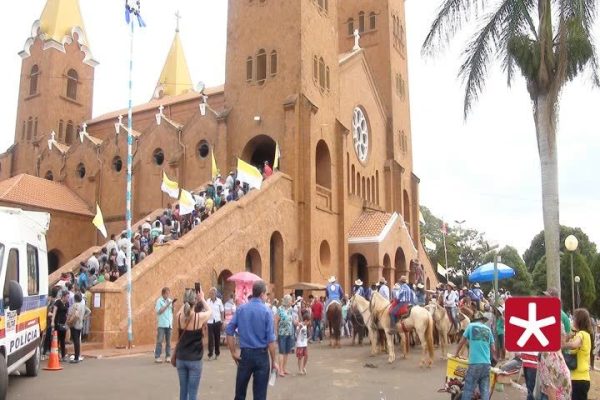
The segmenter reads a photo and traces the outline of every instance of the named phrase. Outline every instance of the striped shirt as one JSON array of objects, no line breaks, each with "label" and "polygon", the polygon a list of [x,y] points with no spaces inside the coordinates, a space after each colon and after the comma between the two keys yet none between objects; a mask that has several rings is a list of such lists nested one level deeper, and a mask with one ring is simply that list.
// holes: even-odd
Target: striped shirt
[{"label": "striped shirt", "polygon": [[530,368],[537,369],[539,352],[521,352],[521,358],[523,363],[523,367],[526,368]]}]

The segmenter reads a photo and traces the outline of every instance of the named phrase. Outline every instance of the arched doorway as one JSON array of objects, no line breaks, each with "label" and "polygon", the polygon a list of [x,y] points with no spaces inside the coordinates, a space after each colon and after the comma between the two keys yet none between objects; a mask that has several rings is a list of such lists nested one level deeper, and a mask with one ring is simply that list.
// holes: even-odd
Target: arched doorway
[{"label": "arched doorway", "polygon": [[394,281],[394,277],[392,275],[391,261],[389,255],[385,253],[383,260],[383,276],[386,280],[388,283],[388,285],[393,285]]},{"label": "arched doorway", "polygon": [[401,247],[398,247],[396,251],[394,266],[395,264],[396,273],[398,276],[398,278],[403,275],[407,276],[408,278],[408,270],[405,256],[404,252]]},{"label": "arched doorway", "polygon": [[62,258],[62,254],[59,250],[55,249],[54,249],[50,251],[49,251],[47,256],[48,258],[48,273],[50,274],[54,272],[60,267],[60,263]]},{"label": "arched doorway", "polygon": [[368,272],[367,261],[365,257],[359,253],[351,255],[350,260],[351,273],[352,285],[356,279],[362,280],[365,284],[369,284]]},{"label": "arched doorway", "polygon": [[316,150],[316,155],[315,162],[316,184],[325,188],[330,189],[332,188],[331,159],[329,150],[327,145],[324,140],[320,140],[317,145]]},{"label": "arched doorway", "polygon": [[223,297],[223,303],[229,299],[229,296],[235,292],[235,283],[227,280],[228,278],[232,276],[232,272],[226,269],[219,274],[217,281],[217,289],[222,293]]},{"label": "arched doorway", "polygon": [[260,277],[262,277],[262,264],[260,254],[255,248],[251,248],[248,252],[246,256],[245,263],[245,271],[251,272]]},{"label": "arched doorway", "polygon": [[262,170],[265,161],[269,161],[269,163],[272,167],[274,161],[276,146],[276,142],[270,137],[266,135],[258,135],[250,140],[246,145],[242,153],[242,159],[257,167]]},{"label": "arched doorway", "polygon": [[281,234],[276,230],[271,236],[270,243],[270,262],[269,269],[270,283],[274,285],[275,296],[280,299],[283,295],[283,239]]}]

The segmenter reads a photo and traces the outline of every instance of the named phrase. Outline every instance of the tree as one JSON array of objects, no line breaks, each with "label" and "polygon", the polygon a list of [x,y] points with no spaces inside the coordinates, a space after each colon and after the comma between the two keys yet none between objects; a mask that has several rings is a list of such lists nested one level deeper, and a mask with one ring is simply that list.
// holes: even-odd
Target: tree
[{"label": "tree", "polygon": [[592,40],[592,29],[596,14],[596,0],[502,0],[498,2],[490,2],[474,0],[443,0],[442,5],[423,44],[423,52],[431,54],[445,47],[464,26],[475,18],[485,15],[483,23],[465,49],[463,62],[459,74],[465,82],[464,114],[466,118],[484,86],[488,69],[495,59],[500,59],[509,85],[513,82],[515,71],[519,70],[526,80],[526,87],[533,104],[533,111],[541,170],[545,252],[548,263],[547,286],[560,287],[558,166],[557,159],[557,112],[561,90],[571,80],[580,74],[586,67],[590,67],[595,86],[600,86],[600,78],[598,74],[598,58]]},{"label": "tree", "polygon": [[[588,265],[592,265],[595,258],[597,249],[595,243],[591,242],[587,234],[585,234],[579,227],[572,228],[574,227],[561,226],[560,229],[559,241],[560,245],[560,251],[567,252],[564,243],[567,236],[574,235],[579,241],[577,251],[581,253],[586,259]],[[542,231],[534,237],[529,248],[524,253],[523,258],[529,271],[533,271],[537,263],[543,256],[545,251],[544,238],[544,231]]]},{"label": "tree", "polygon": [[497,253],[495,251],[488,253],[484,259],[484,262],[492,262],[496,254],[500,255],[502,263],[511,267],[515,270],[515,276],[512,278],[501,282],[500,286],[510,291],[512,295],[518,295],[522,296],[531,295],[533,290],[532,283],[532,278],[517,250],[514,247],[506,246]]},{"label": "tree", "polygon": [[[580,295],[580,306],[593,310],[594,302],[596,298],[596,292],[594,278],[585,257],[576,252],[573,255],[574,275],[580,277],[579,291]],[[563,254],[561,257],[561,298],[564,310],[572,310],[570,258],[570,254]],[[546,289],[546,259],[544,255],[537,264],[533,273],[533,285],[539,291]]]},{"label": "tree", "polygon": [[[591,270],[594,280],[595,288],[600,290],[600,254],[598,254],[595,259],[592,265]],[[590,310],[596,317],[600,316],[600,296],[597,295],[595,302],[594,301],[593,306]]]},{"label": "tree", "polygon": [[422,243],[425,243],[425,239],[427,239],[434,243],[436,247],[435,250],[425,249],[434,267],[440,264],[447,268],[450,265],[457,265],[458,261],[458,251],[455,240],[455,237],[450,234],[450,228],[446,237],[446,244],[448,259],[448,265],[446,265],[444,250],[444,238],[441,229],[443,221],[437,217],[425,206],[420,207],[425,223],[421,227],[421,237]]}]

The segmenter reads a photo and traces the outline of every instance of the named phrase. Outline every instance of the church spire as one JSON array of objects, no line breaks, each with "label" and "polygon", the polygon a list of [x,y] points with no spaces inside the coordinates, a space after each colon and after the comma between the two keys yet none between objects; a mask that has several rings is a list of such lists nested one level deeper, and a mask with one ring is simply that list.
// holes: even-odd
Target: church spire
[{"label": "church spire", "polygon": [[59,43],[63,43],[66,36],[71,36],[75,27],[80,33],[79,42],[87,44],[87,38],[85,32],[79,4],[79,0],[47,0],[46,4],[39,21],[40,33],[45,35],[47,39],[53,40]]},{"label": "church spire", "polygon": [[169,96],[178,95],[186,92],[192,90],[193,86],[191,77],[179,33],[179,23],[180,15],[178,11],[175,15],[177,19],[177,24],[174,38],[157,85],[154,97],[159,98],[163,96]]}]

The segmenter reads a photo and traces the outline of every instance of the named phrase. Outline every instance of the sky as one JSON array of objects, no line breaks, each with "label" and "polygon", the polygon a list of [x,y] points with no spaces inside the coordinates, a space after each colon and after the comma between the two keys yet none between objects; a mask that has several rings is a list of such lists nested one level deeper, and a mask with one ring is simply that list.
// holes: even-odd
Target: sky
[{"label": "sky", "polygon": [[[462,50],[468,35],[462,35],[443,53],[433,58],[421,56],[421,45],[441,0],[408,0],[406,4],[410,100],[415,174],[421,179],[419,200],[436,215],[452,224],[456,220],[465,220],[463,227],[471,227],[486,233],[487,240],[500,245],[512,245],[523,253],[535,235],[543,229],[540,168],[530,101],[522,78],[517,78],[509,90],[499,66],[490,70],[485,90],[466,121],[462,118],[464,88],[457,76]],[[172,0],[168,1],[144,0],[141,5],[148,28],[138,31],[135,38],[133,104],[144,103],[151,98],[174,34],[177,9],[182,14],[180,30],[193,81],[216,87],[224,82],[225,66],[227,1]],[[591,81],[583,76],[567,86],[561,97],[558,141],[559,159],[560,220],[563,225],[580,227],[600,246],[600,123],[600,90],[592,88]],[[94,57],[101,64],[96,68],[94,94],[94,116],[127,106],[127,80],[129,45],[127,27],[124,22],[122,1],[80,0],[85,27]],[[4,81],[4,94],[0,99],[0,152],[13,143],[21,59],[18,55],[31,31],[32,24],[40,15],[46,0],[12,2],[11,16],[0,25],[0,71]],[[596,27],[595,37],[600,38],[600,27]]]}]

